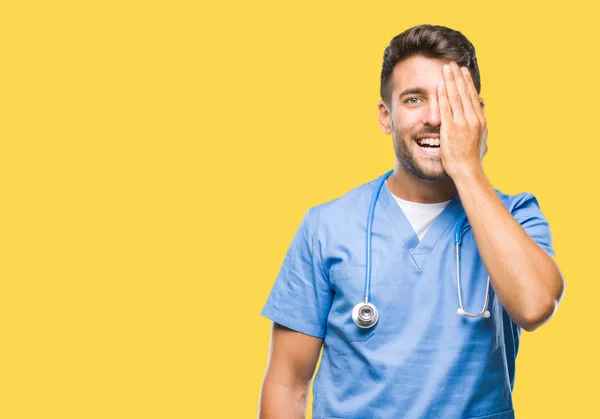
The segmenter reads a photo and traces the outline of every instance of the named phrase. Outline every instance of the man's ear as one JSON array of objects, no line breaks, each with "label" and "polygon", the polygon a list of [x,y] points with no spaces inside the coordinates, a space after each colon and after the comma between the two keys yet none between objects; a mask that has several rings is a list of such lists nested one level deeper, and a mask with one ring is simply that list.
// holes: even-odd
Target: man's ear
[{"label": "man's ear", "polygon": [[383,100],[378,101],[378,113],[379,123],[382,130],[384,134],[388,135],[392,133],[392,128],[390,119],[391,117],[390,111],[388,110],[387,106]]},{"label": "man's ear", "polygon": [[484,112],[485,110],[485,103],[484,99],[480,97],[479,99],[481,107],[481,111]]}]

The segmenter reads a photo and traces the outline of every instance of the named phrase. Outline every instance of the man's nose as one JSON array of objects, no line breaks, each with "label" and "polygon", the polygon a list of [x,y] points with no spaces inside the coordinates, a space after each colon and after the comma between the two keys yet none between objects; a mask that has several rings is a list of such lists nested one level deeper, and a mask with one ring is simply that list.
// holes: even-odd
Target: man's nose
[{"label": "man's nose", "polygon": [[426,124],[432,126],[439,126],[441,123],[441,118],[439,106],[437,100],[432,100],[428,102],[426,118]]}]

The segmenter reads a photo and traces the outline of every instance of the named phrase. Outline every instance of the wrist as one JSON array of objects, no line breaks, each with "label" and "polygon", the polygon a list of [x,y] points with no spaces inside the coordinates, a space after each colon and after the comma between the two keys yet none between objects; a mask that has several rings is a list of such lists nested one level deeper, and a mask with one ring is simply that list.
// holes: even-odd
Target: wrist
[{"label": "wrist", "polygon": [[458,189],[459,188],[464,185],[468,185],[472,183],[472,182],[476,182],[486,177],[481,165],[462,165],[449,174],[449,175],[453,180]]}]

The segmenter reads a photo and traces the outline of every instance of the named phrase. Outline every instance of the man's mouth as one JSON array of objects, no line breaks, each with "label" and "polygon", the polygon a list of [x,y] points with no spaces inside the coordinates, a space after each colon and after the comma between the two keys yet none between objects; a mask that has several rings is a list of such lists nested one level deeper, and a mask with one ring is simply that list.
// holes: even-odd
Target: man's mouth
[{"label": "man's mouth", "polygon": [[422,138],[416,140],[417,144],[425,151],[429,153],[439,153],[440,148],[440,139],[438,138],[426,137]]}]

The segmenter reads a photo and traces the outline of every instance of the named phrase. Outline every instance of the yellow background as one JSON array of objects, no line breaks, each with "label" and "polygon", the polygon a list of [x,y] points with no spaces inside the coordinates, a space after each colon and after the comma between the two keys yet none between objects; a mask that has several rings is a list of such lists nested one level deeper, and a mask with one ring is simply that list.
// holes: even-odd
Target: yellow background
[{"label": "yellow background", "polygon": [[556,258],[567,280],[567,294],[555,318],[536,332],[523,334],[518,362],[514,400],[518,418],[580,418],[596,411],[599,367],[596,310],[598,295],[598,123],[597,12],[578,0],[553,9],[547,2],[448,1],[337,2],[67,1],[1,1],[0,9],[0,418],[255,418],[269,344],[270,323],[259,315],[296,228],[307,208],[335,198],[391,169],[395,158],[390,138],[380,132],[376,114],[382,53],[391,38],[408,27],[423,23],[441,24],[463,31],[477,49],[489,127],[489,150],[484,167],[494,186],[506,193],[534,192],[552,228]]}]

